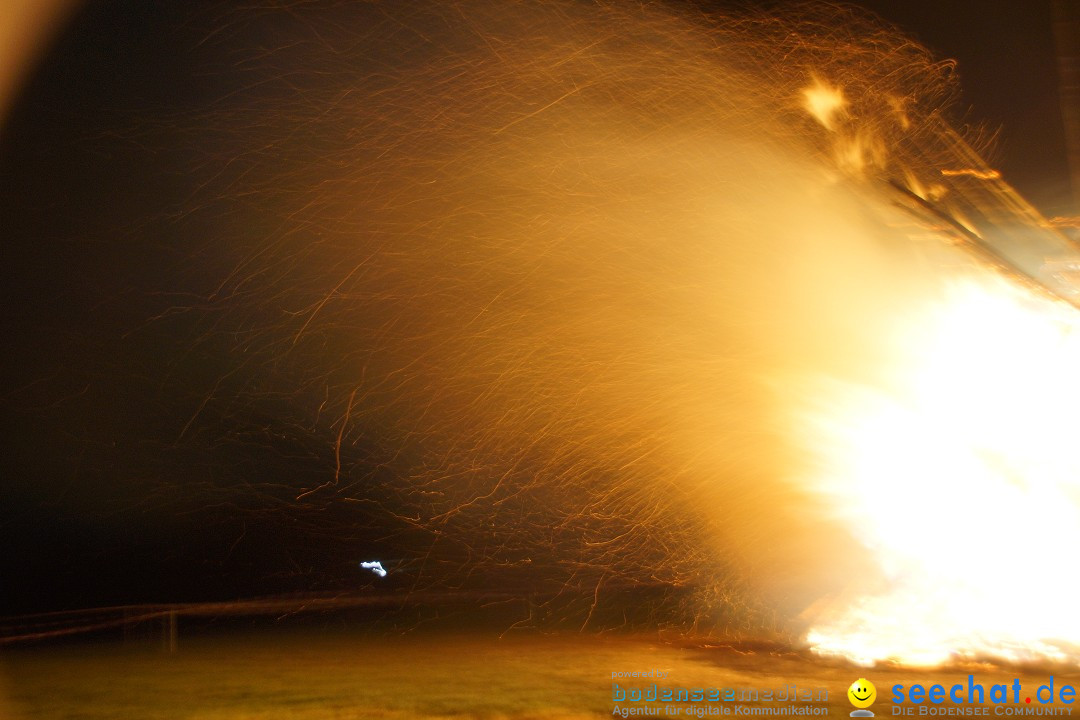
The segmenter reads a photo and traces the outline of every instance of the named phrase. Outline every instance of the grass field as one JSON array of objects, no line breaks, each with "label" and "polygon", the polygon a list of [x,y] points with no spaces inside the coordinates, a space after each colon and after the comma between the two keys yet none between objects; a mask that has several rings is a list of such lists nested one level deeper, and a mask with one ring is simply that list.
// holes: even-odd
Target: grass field
[{"label": "grass field", "polygon": [[[879,718],[893,715],[888,688],[895,683],[950,684],[965,681],[969,671],[987,687],[1021,677],[1025,693],[1048,681],[1051,670],[1027,671],[986,667],[941,671],[867,670],[813,660],[805,655],[765,649],[688,647],[639,638],[572,635],[499,637],[495,634],[376,637],[346,632],[267,632],[183,638],[175,655],[153,647],[107,643],[11,649],[1,654],[0,719],[70,718],[84,720],[315,720],[434,718],[532,719],[612,717],[612,672],[657,669],[670,673],[660,684],[676,687],[741,687],[778,689],[791,684],[829,689],[828,717],[847,718],[846,687],[863,674],[878,685],[879,699],[874,708]],[[1054,682],[1080,685],[1080,675],[1062,675],[1059,668]],[[620,681],[621,685],[647,686],[654,680]]]}]

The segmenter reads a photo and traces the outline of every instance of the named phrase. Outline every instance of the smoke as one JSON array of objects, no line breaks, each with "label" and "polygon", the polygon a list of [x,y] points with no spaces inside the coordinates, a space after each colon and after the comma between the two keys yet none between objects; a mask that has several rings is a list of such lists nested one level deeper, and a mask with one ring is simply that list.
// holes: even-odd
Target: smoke
[{"label": "smoke", "polygon": [[[710,589],[738,604],[761,595],[794,610],[830,582],[830,554],[846,537],[822,524],[816,501],[789,483],[793,451],[780,416],[787,402],[778,380],[795,371],[858,376],[883,350],[871,330],[921,290],[925,259],[898,228],[882,178],[919,171],[892,157],[926,130],[948,90],[948,70],[912,44],[845,10],[802,8],[788,18],[700,16],[655,4],[462,2],[450,4],[286,5],[214,19],[220,30],[206,42],[230,61],[237,88],[195,118],[193,143],[218,172],[196,195],[214,217],[207,260],[231,269],[201,309],[213,324],[206,337],[228,332],[251,377],[243,402],[259,404],[263,385],[288,389],[296,421],[335,447],[324,483],[298,493],[299,504],[340,496],[365,502],[374,483],[397,518],[440,537],[431,554],[468,567],[523,569],[525,577],[577,588],[654,584]],[[370,458],[355,455],[375,440],[389,476],[374,480]],[[814,90],[839,95],[833,104],[804,106]]]},{"label": "smoke", "polygon": [[[508,583],[524,592],[565,595],[565,614],[588,625],[599,602],[635,587],[666,589],[698,626],[764,626],[767,617],[791,618],[866,562],[811,490],[800,486],[804,445],[791,431],[792,377],[816,375],[870,383],[891,347],[882,329],[915,300],[938,291],[945,249],[911,240],[927,229],[897,209],[896,183],[921,196],[944,198],[960,142],[941,118],[952,92],[951,65],[937,63],[919,46],[856,11],[795,5],[779,16],[730,16],[655,3],[459,1],[452,2],[272,3],[198,14],[191,26],[204,29],[185,59],[206,83],[199,102],[139,116],[132,140],[163,151],[184,192],[167,216],[178,239],[161,291],[168,300],[157,318],[135,329],[178,348],[161,382],[185,387],[183,420],[169,439],[241,474],[252,457],[305,457],[319,472],[268,482],[249,477],[241,491],[268,499],[256,510],[293,517],[320,543],[367,544],[358,552],[398,557],[417,588]],[[207,502],[238,490],[190,478],[187,493],[207,483]]]}]

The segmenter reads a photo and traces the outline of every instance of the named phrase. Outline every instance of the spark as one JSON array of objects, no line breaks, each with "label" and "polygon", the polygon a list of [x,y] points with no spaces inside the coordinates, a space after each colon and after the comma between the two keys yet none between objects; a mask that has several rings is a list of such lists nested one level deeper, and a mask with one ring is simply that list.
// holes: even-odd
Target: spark
[{"label": "spark", "polygon": [[828,85],[815,78],[813,84],[803,90],[803,94],[807,111],[827,130],[834,130],[839,116],[843,114],[848,103],[840,88]]},{"label": "spark", "polygon": [[940,171],[942,175],[947,177],[968,176],[978,179],[989,180],[996,180],[1002,177],[1000,171],[994,170],[976,169],[968,168],[962,169],[943,169]]}]

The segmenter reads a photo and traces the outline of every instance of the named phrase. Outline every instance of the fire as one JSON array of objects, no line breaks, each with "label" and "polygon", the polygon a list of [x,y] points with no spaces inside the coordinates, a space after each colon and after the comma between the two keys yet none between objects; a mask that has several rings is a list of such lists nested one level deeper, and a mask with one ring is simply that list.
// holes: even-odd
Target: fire
[{"label": "fire", "polygon": [[848,103],[841,89],[827,84],[815,77],[813,85],[803,90],[804,105],[809,113],[828,130],[834,130],[836,117],[842,115]]},{"label": "fire", "polygon": [[809,483],[865,549],[870,563],[848,588],[819,612],[807,639],[816,652],[866,664],[886,660],[924,666],[981,656],[1016,662],[1035,658],[1065,661],[1080,643],[1080,619],[1072,607],[1080,582],[1066,554],[1080,544],[1080,459],[1074,451],[1077,413],[1080,406],[1080,321],[1071,308],[1033,296],[999,278],[965,278],[950,283],[939,297],[902,315],[889,331],[894,358],[874,386],[835,382],[818,383],[803,429],[817,463]]},{"label": "fire", "polygon": [[[334,546],[353,583],[357,560],[428,590],[505,588],[552,599],[542,614],[591,628],[630,622],[612,598],[658,595],[639,615],[707,632],[769,632],[824,592],[832,596],[809,613],[809,642],[819,653],[868,662],[940,663],[959,656],[1066,658],[1080,631],[1070,606],[1076,582],[1060,556],[1079,539],[1073,419],[1080,408],[1075,308],[1030,294],[1019,280],[1076,303],[1080,254],[1020,199],[946,120],[956,81],[950,65],[861,12],[825,5],[772,15],[688,14],[664,3],[403,0],[393,3],[274,3],[278,10],[237,7],[194,20],[191,77],[212,78],[194,107],[134,115],[96,149],[191,182],[153,218],[131,217],[126,242],[154,247],[178,237],[140,287],[153,288],[143,344],[171,358],[160,383],[134,348],[89,368],[106,376],[77,400],[88,417],[118,413],[101,427],[128,426],[166,384],[177,427],[128,443],[182,454],[185,462],[149,473],[138,455],[126,471],[140,494],[146,475],[186,479],[162,493],[219,508],[233,491],[256,520],[278,517],[310,547]],[[101,303],[118,329],[133,316],[115,299]],[[113,437],[90,434],[87,447],[109,447]],[[837,592],[834,577],[855,579]]]}]

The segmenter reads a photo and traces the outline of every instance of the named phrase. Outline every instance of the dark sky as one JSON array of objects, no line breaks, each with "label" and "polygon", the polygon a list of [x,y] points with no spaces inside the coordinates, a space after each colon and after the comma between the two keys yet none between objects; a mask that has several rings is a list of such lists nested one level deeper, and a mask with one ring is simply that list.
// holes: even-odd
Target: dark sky
[{"label": "dark sky", "polygon": [[[169,128],[197,118],[203,100],[226,92],[228,80],[194,71],[205,29],[230,14],[224,3],[117,1],[87,3],[59,36],[23,92],[0,138],[0,214],[4,231],[2,407],[4,447],[0,457],[0,614],[133,601],[214,599],[299,589],[316,590],[349,586],[357,556],[403,530],[379,526],[380,518],[331,501],[300,511],[283,511],[298,488],[316,486],[334,461],[331,449],[302,434],[275,431],[292,420],[286,399],[240,408],[211,403],[192,436],[188,424],[208,385],[224,396],[254,392],[233,378],[215,351],[214,319],[171,311],[191,300],[161,289],[180,286],[175,268],[201,251],[190,237],[217,232],[229,218],[188,219],[192,174],[206,173],[185,155],[186,149],[214,138],[192,138]],[[1066,211],[1069,198],[1048,0],[865,0],[860,4],[892,22],[945,58],[956,58],[963,90],[960,116],[999,135],[991,159],[1014,185],[1050,215]],[[212,294],[211,278],[229,269],[226,257],[221,268],[202,267],[200,276],[183,277],[193,298]],[[199,335],[200,345],[180,353],[168,340],[174,334]],[[131,403],[131,388],[171,388]],[[381,465],[380,447],[359,447],[374,467]],[[152,208],[156,219],[142,221],[143,208]],[[243,490],[252,475],[259,477],[257,488]],[[182,236],[174,221],[185,216]]]},{"label": "dark sky", "polygon": [[1068,213],[1070,201],[1064,139],[1057,85],[1058,81],[1052,29],[1050,2],[980,2],[976,0],[955,0],[948,2],[868,0],[859,4],[888,19],[941,57],[957,60],[965,119],[997,134],[998,140],[990,159],[1018,189],[1048,215]]}]

